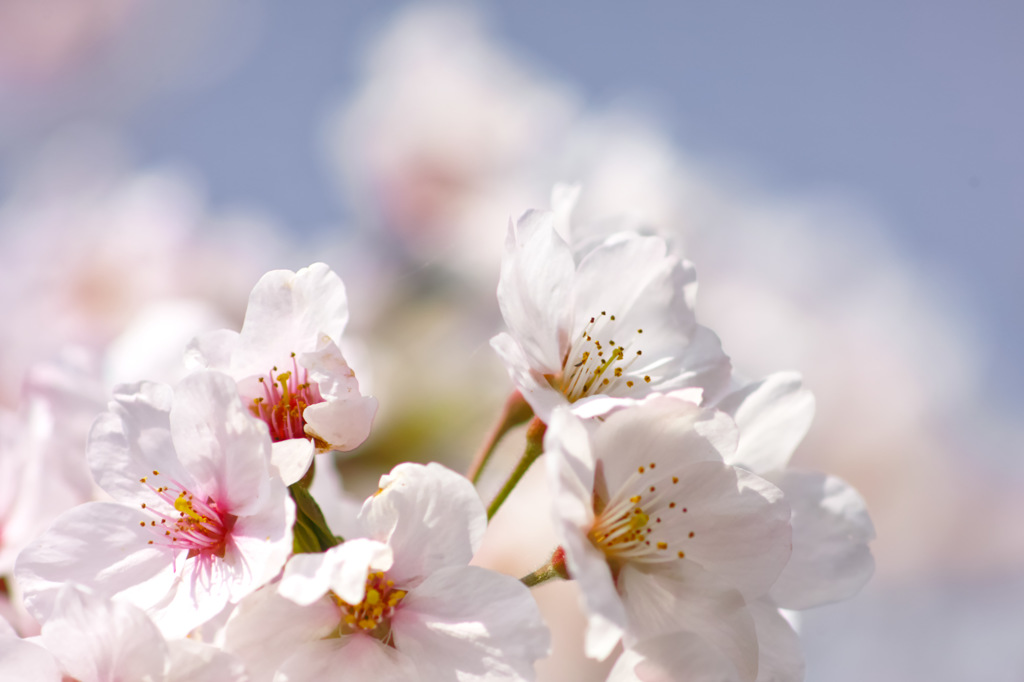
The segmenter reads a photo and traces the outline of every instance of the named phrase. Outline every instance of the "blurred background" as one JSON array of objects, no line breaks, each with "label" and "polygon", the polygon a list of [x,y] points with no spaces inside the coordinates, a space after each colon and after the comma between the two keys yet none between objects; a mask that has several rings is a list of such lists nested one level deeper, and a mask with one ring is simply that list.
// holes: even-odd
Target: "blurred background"
[{"label": "blurred background", "polygon": [[[261,0],[153,3],[136,0],[0,0],[0,406],[17,410],[31,366],[80,350],[100,383],[174,377],[182,345],[197,331],[239,324],[251,285],[267,269],[328,261],[348,284],[352,319],[346,352],[382,408],[370,443],[339,464],[351,493],[365,495],[382,472],[403,459],[438,460],[464,468],[510,389],[507,376],[486,342],[502,326],[493,295],[507,221],[529,207],[546,207],[555,182],[582,184],[576,223],[626,217],[669,235],[700,273],[698,318],[718,332],[738,371],[753,379],[783,368],[800,370],[818,399],[818,416],[794,463],[842,476],[863,492],[876,526],[876,577],[856,599],[801,614],[808,680],[1024,680],[1024,426],[1022,422],[1024,253],[1024,5],[1012,2],[742,2],[549,3],[533,0],[447,4],[313,0],[293,6]],[[530,523],[495,525],[485,560],[515,575],[542,563],[553,539],[528,495],[544,495],[536,474],[504,510],[536,515]],[[555,655],[540,666],[543,680],[602,679],[602,666],[582,662],[572,586],[544,586],[537,593],[547,618],[558,627]],[[483,487],[496,486],[519,445],[512,443]]]}]

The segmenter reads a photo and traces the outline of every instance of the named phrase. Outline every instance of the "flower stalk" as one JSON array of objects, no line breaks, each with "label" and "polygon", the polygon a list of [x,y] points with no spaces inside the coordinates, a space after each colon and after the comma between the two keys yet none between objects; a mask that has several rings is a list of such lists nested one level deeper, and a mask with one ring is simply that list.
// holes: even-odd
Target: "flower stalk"
[{"label": "flower stalk", "polygon": [[471,464],[466,475],[474,484],[478,483],[483,470],[494,451],[497,445],[508,431],[529,420],[533,415],[533,411],[518,390],[512,393],[506,401],[498,418]]},{"label": "flower stalk", "polygon": [[553,579],[559,579],[566,580],[570,579],[565,561],[565,552],[562,547],[558,547],[553,553],[550,561],[546,564],[520,579],[521,582],[529,588],[533,587]]},{"label": "flower stalk", "polygon": [[527,429],[527,441],[523,455],[508,479],[491,503],[487,511],[488,519],[492,519],[512,491],[532,465],[544,452],[543,440],[547,427],[538,417],[534,417]]}]

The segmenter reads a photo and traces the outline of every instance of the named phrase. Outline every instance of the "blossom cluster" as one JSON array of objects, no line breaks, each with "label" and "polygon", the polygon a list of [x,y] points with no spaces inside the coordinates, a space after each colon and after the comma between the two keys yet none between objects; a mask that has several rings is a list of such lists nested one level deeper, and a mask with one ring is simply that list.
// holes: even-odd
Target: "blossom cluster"
[{"label": "blossom cluster", "polygon": [[[609,680],[801,680],[803,665],[793,611],[851,597],[873,573],[871,522],[858,492],[836,477],[789,468],[790,457],[811,425],[815,402],[797,374],[784,371],[752,382],[736,374],[715,333],[696,321],[696,273],[665,238],[619,225],[614,230],[570,224],[577,189],[559,187],[550,210],[531,210],[509,226],[496,297],[507,328],[490,342],[511,378],[510,395],[494,429],[464,475],[438,463],[403,462],[391,469],[361,506],[345,503],[333,464],[336,452],[358,452],[372,432],[379,401],[364,393],[347,352],[348,295],[341,278],[325,264],[265,273],[252,290],[240,330],[206,330],[183,349],[184,376],[172,384],[144,380],[103,388],[72,362],[38,371],[23,389],[21,411],[0,414],[0,566],[6,620],[0,620],[0,679],[106,681],[126,679],[294,682],[301,680],[530,680],[553,644],[532,589],[550,581],[575,581],[586,617],[585,656],[610,663]],[[544,549],[551,559],[526,576],[514,577],[479,565],[476,558],[490,521],[534,465],[545,467],[557,544]],[[523,455],[496,494],[484,502],[479,483],[499,443],[524,434]],[[73,436],[85,421],[91,423],[83,448]]]}]

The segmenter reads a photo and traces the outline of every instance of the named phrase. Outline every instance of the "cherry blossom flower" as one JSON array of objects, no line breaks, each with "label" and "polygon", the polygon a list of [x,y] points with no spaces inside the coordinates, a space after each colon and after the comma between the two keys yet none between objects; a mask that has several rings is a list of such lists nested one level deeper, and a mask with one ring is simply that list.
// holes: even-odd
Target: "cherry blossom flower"
[{"label": "cherry blossom flower", "polygon": [[[241,603],[227,629],[225,647],[247,659],[251,671],[281,670],[275,680],[320,680],[329,676],[341,680],[532,680],[534,662],[547,653],[549,637],[527,588],[513,578],[468,564],[486,527],[486,513],[473,487],[466,479],[438,465],[401,464],[381,479],[381,489],[366,501],[359,516],[366,537],[352,539],[321,554],[297,554],[287,565],[276,595],[267,588]],[[267,639],[269,628],[289,633]]]},{"label": "cherry blossom flower", "polygon": [[291,550],[294,507],[283,484],[269,473],[270,442],[265,426],[246,412],[232,378],[215,372],[197,372],[174,387],[148,383],[119,388],[108,411],[97,420],[89,437],[88,456],[94,479],[116,502],[92,502],[69,510],[19,556],[15,572],[31,614],[45,621],[61,584],[69,580],[93,588],[99,595],[122,599],[143,608],[169,637],[180,637],[273,578],[279,572]]},{"label": "cherry blossom flower", "polygon": [[267,423],[273,442],[273,461],[286,485],[301,479],[317,451],[352,450],[367,438],[377,407],[377,400],[361,395],[355,375],[337,347],[348,320],[347,298],[342,280],[322,262],[297,271],[277,270],[265,274],[253,288],[241,332],[223,330],[196,338],[189,350],[189,361],[193,366],[214,368],[230,374],[238,383],[238,391],[252,413]]},{"label": "cherry blossom flower", "polygon": [[639,399],[652,392],[664,392],[691,387],[701,387],[710,399],[727,385],[730,365],[714,333],[694,321],[696,282],[693,266],[670,254],[664,239],[627,232],[615,233],[575,254],[556,227],[566,224],[574,199],[569,193],[553,211],[530,211],[509,230],[498,289],[498,301],[509,332],[497,335],[491,342],[506,365],[512,380],[539,417],[546,423],[555,407],[569,403],[580,416],[593,416],[607,411],[624,400]]},{"label": "cherry blossom flower", "polygon": [[736,428],[727,416],[673,397],[652,396],[635,406],[612,413],[602,421],[582,422],[565,407],[555,412],[545,438],[549,475],[555,497],[556,520],[570,577],[579,582],[589,620],[585,646],[588,656],[605,658],[621,639],[626,645],[672,632],[690,632],[702,638],[724,654],[748,680],[756,676],[758,651],[754,622],[746,604],[766,594],[789,558],[791,538],[790,511],[779,488],[751,473],[722,461],[736,446]]},{"label": "cherry blossom flower", "polygon": [[749,470],[771,481],[782,490],[792,510],[793,542],[792,556],[769,593],[778,605],[790,609],[803,609],[849,598],[861,590],[874,572],[874,561],[868,544],[876,535],[863,498],[853,487],[835,476],[789,468],[790,457],[808,431],[815,409],[814,397],[803,385],[799,373],[779,372],[757,382],[740,383],[715,406],[733,416],[740,431],[738,447],[725,457],[729,463]]},{"label": "cherry blossom flower", "polygon": [[[65,680],[80,682],[116,682],[120,680],[146,680],[152,682],[245,682],[245,669],[235,657],[210,645],[187,639],[167,641],[143,611],[132,605],[101,598],[79,586],[69,583],[61,587],[39,638],[21,644],[19,676],[3,679],[22,679],[43,682]],[[0,672],[14,672],[0,663]]]}]

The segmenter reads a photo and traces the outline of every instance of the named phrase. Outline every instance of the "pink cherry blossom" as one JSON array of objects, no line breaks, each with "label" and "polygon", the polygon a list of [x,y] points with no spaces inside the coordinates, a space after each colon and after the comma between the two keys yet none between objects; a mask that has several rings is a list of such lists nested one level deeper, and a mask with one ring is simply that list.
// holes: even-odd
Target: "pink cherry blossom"
[{"label": "pink cherry blossom", "polygon": [[181,636],[275,577],[291,551],[294,506],[283,484],[270,474],[270,441],[264,425],[251,417],[239,399],[234,381],[226,375],[205,371],[188,376],[174,388],[150,383],[121,387],[90,433],[88,456],[94,479],[116,502],[92,502],[69,510],[19,556],[15,575],[24,592],[27,607],[37,619],[45,620],[61,583],[72,581],[89,587],[102,596],[116,597],[142,607],[168,636]]},{"label": "pink cherry blossom", "polygon": [[[527,588],[516,580],[469,564],[487,523],[484,509],[472,485],[464,478],[438,465],[402,464],[381,479],[380,490],[365,502],[360,517],[364,534],[322,554],[298,554],[288,563],[276,595],[265,589],[243,602],[227,628],[226,648],[237,652],[269,680],[266,670],[280,669],[275,680],[320,680],[329,674],[336,680],[397,680],[448,681],[533,679],[533,663],[548,652],[548,636]],[[289,633],[280,639],[263,637],[270,624]]]},{"label": "pink cherry blossom", "polygon": [[377,400],[360,394],[358,381],[338,347],[348,319],[347,295],[341,279],[322,262],[297,271],[277,270],[266,273],[253,288],[241,332],[223,330],[199,337],[190,346],[189,361],[194,367],[208,367],[226,372],[237,380],[239,392],[253,414],[267,423],[273,442],[273,463],[287,485],[301,479],[316,452],[354,449],[367,438],[377,409]]}]

